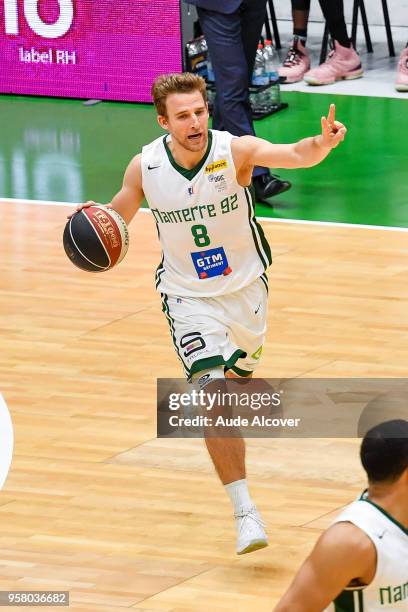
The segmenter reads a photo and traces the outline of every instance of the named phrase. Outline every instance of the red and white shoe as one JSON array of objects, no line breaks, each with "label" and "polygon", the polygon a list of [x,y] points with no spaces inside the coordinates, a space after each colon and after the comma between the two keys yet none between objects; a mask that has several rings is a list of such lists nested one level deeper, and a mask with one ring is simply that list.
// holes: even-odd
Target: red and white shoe
[{"label": "red and white shoe", "polygon": [[302,80],[305,74],[310,68],[310,58],[307,50],[300,39],[295,36],[291,46],[288,51],[287,55],[281,67],[279,67],[278,71],[281,83],[286,84],[294,83]]},{"label": "red and white shoe", "polygon": [[311,70],[305,74],[304,79],[309,85],[325,85],[332,84],[339,80],[349,80],[358,78],[363,75],[363,71],[359,55],[354,49],[352,45],[348,48],[341,45],[336,41],[334,41],[334,49],[330,52],[326,61],[316,68]]},{"label": "red and white shoe", "polygon": [[401,52],[400,56],[398,68],[397,77],[395,84],[395,89],[400,92],[408,92],[408,46]]}]

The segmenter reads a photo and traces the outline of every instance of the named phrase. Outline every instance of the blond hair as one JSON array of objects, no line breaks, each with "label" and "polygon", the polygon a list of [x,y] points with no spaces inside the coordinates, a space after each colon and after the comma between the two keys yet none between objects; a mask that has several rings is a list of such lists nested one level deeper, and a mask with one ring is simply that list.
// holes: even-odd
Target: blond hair
[{"label": "blond hair", "polygon": [[161,75],[155,79],[151,91],[152,96],[158,115],[167,116],[166,100],[169,95],[175,93],[188,93],[196,91],[200,92],[205,103],[207,103],[206,83],[202,77],[188,72],[183,73],[178,73]]}]

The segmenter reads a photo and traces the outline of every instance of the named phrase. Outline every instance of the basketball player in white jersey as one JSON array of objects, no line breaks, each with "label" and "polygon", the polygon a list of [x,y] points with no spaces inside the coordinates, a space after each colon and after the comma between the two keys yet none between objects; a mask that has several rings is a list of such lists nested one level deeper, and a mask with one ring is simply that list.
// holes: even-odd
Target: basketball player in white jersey
[{"label": "basketball player in white jersey", "polygon": [[392,420],[373,427],[363,438],[360,455],[363,466],[367,473],[369,486],[359,499],[345,508],[336,519],[334,523],[319,539],[310,555],[298,572],[287,592],[274,612],[371,612],[408,610],[408,420]]},{"label": "basketball player in white jersey", "polygon": [[[255,218],[254,201],[249,187],[254,166],[277,168],[296,168],[313,166],[321,162],[345,137],[346,128],[335,119],[335,107],[331,105],[328,116],[321,119],[321,133],[293,144],[274,144],[252,136],[235,137],[228,133],[208,129],[208,111],[205,82],[198,76],[186,73],[160,76],[151,90],[160,125],[167,133],[143,148],[131,161],[124,175],[123,186],[110,204],[129,224],[145,197],[154,216],[163,252],[162,260],[156,272],[156,286],[162,297],[163,310],[167,318],[174,346],[188,380],[208,381],[234,376],[251,376],[259,361],[266,331],[267,293],[268,288],[266,270],[271,263],[270,248]],[[245,447],[242,438],[206,437],[206,444],[217,472],[233,504],[238,534],[237,553],[241,554],[267,546],[267,539],[262,522],[248,491],[245,472]],[[77,208],[94,204],[89,202]]]}]

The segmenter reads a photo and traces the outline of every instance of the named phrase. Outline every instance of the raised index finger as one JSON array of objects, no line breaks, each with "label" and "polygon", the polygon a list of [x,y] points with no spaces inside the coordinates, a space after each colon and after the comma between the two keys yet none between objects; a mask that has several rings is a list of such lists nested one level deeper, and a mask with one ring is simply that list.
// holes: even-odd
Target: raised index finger
[{"label": "raised index finger", "polygon": [[330,104],[330,106],[328,116],[327,118],[330,128],[332,128],[334,124],[335,118],[335,104]]}]

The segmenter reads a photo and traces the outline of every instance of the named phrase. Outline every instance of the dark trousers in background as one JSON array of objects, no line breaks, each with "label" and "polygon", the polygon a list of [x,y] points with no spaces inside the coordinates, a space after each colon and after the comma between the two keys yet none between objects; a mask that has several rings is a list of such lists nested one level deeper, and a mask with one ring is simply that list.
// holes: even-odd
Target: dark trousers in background
[{"label": "dark trousers in background", "polygon": [[[344,4],[343,0],[318,0],[324,17],[327,23],[330,34],[332,38],[338,41],[342,46],[350,46],[344,15]],[[294,10],[307,12],[306,23],[307,21],[310,8],[311,0],[292,0],[292,9]]]},{"label": "dark trousers in background", "polygon": [[[205,36],[210,54],[216,81],[216,96],[213,113],[213,128],[219,130],[225,130],[237,136],[248,135],[255,135],[250,105],[248,88],[251,83],[256,52],[266,15],[266,0],[245,0],[235,12],[229,14],[225,14],[197,7],[201,27]],[[254,167],[253,176],[269,173],[266,168]]]}]

